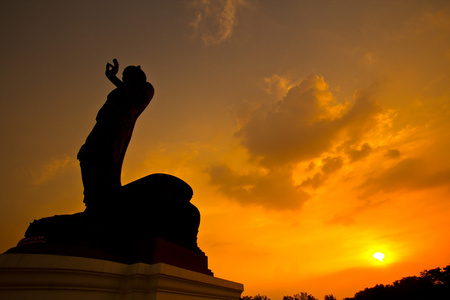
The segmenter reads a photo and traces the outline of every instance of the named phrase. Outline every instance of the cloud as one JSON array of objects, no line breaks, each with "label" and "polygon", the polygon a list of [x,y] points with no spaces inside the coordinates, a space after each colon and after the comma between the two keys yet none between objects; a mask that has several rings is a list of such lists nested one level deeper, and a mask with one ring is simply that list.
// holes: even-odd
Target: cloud
[{"label": "cloud", "polygon": [[237,13],[239,9],[248,5],[247,1],[243,0],[198,0],[188,3],[195,11],[195,20],[190,24],[194,29],[194,34],[200,36],[205,45],[216,45],[222,43],[230,37],[238,23]]},{"label": "cloud", "polygon": [[385,192],[385,193],[403,189],[410,190],[417,190],[431,188],[439,186],[448,185],[450,182],[450,168],[434,169],[425,159],[419,158],[405,158],[395,165],[382,171],[379,175],[368,178],[359,188],[363,191],[362,198],[371,196],[380,192]]},{"label": "cloud", "polygon": [[368,67],[373,65],[377,63],[377,59],[375,54],[373,52],[369,52],[365,54],[364,54],[361,60],[361,64],[364,66]]},{"label": "cloud", "polygon": [[[278,89],[277,93],[280,97],[276,102],[263,100],[258,103],[247,103],[238,113],[238,129],[234,136],[245,150],[247,161],[242,163],[253,165],[250,172],[248,168],[239,170],[236,166],[232,167],[226,164],[213,166],[208,170],[212,184],[218,187],[220,191],[241,204],[254,204],[273,209],[296,209],[301,207],[303,203],[311,197],[310,189],[316,189],[326,183],[330,176],[341,169],[347,161],[343,158],[345,153],[336,153],[345,149],[351,149],[350,156],[355,160],[366,156],[373,150],[367,142],[358,148],[353,145],[360,145],[362,139],[371,129],[376,128],[379,121],[378,115],[382,112],[375,100],[373,89],[356,91],[351,101],[339,102],[333,97],[323,77],[312,75],[296,83],[284,81],[277,77],[266,78],[266,83]],[[298,176],[299,163],[304,163],[307,170]],[[319,171],[314,170],[317,166],[321,167]],[[307,178],[309,172],[314,172]]]},{"label": "cloud", "polygon": [[434,30],[438,29],[438,32],[443,31],[441,32],[448,33],[450,30],[450,9],[446,8],[441,10],[434,13],[428,12],[427,11],[421,19],[420,20],[420,25],[424,26],[422,27],[421,31],[424,31],[423,27],[424,27],[429,30],[434,29]]},{"label": "cloud", "polygon": [[322,168],[321,166],[322,173],[316,173],[313,177],[309,177],[301,183],[300,187],[308,187],[317,188],[324,184],[328,178],[330,174],[334,173],[340,169],[341,169],[344,164],[344,160],[340,157],[327,157],[322,160]]},{"label": "cloud", "polygon": [[342,168],[343,164],[343,159],[340,157],[328,157],[323,160],[323,162],[322,171],[326,174],[330,174],[335,172],[341,168]]},{"label": "cloud", "polygon": [[355,149],[349,149],[348,152],[349,157],[351,161],[355,161],[360,160],[366,157],[373,151],[372,147],[368,143],[364,143],[359,150]]},{"label": "cloud", "polygon": [[285,76],[281,76],[277,74],[274,75],[270,77],[264,78],[264,81],[268,86],[266,90],[267,93],[276,95],[277,97],[281,99],[285,97],[289,90],[293,87],[299,84],[299,82],[294,82],[289,78]]},{"label": "cloud", "polygon": [[386,151],[385,156],[389,158],[399,158],[401,154],[399,150],[397,149],[388,149],[390,150]]},{"label": "cloud", "polygon": [[319,187],[325,183],[326,179],[327,176],[321,173],[317,173],[313,176],[308,178],[302,182],[300,186],[303,187],[310,187],[315,189]]},{"label": "cloud", "polygon": [[348,210],[345,210],[334,214],[332,218],[325,223],[332,225],[337,224],[347,226],[351,225],[356,222],[355,218],[357,215],[366,211],[377,208],[390,202],[388,199],[384,199],[380,200],[374,201],[367,200],[360,204]]},{"label": "cloud", "polygon": [[242,204],[257,204],[272,209],[295,209],[300,207],[310,196],[298,187],[294,186],[290,171],[284,168],[278,169],[273,169],[267,173],[255,172],[250,172],[247,174],[240,174],[224,165],[217,165],[210,168],[209,173],[211,177],[211,183],[219,187],[219,191]]},{"label": "cloud", "polygon": [[42,184],[50,180],[65,170],[70,167],[74,167],[76,165],[76,161],[72,157],[66,156],[65,157],[52,159],[52,161],[41,167],[40,171],[30,171],[31,178],[33,184],[38,185]]},{"label": "cloud", "polygon": [[355,93],[353,103],[340,103],[333,98],[323,77],[313,75],[304,80],[299,84],[291,88],[285,97],[271,106],[264,106],[250,112],[240,129],[236,134],[243,145],[255,159],[260,159],[263,165],[268,167],[283,164],[292,163],[316,157],[329,150],[340,137],[344,135],[353,142],[357,141],[372,127],[376,124],[376,116],[381,110],[374,99],[371,91],[359,91]]}]

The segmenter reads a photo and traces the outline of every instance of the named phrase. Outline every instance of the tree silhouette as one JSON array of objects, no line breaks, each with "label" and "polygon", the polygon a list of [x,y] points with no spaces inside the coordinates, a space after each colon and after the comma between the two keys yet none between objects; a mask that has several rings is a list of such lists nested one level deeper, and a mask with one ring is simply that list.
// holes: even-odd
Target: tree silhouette
[{"label": "tree silhouette", "polygon": [[241,295],[240,300],[269,300],[271,299],[264,295],[257,294],[257,295],[253,297],[251,296],[242,296]]},{"label": "tree silhouette", "polygon": [[254,296],[253,299],[254,300],[270,300],[270,298],[266,297],[268,296],[257,294],[259,295]]},{"label": "tree silhouette", "polygon": [[363,290],[356,293],[354,297],[350,298],[346,298],[343,300],[376,300],[380,299],[387,300],[403,300],[442,299],[450,299],[450,264],[443,269],[437,268],[421,272],[419,277],[417,276],[409,276],[396,281],[389,285],[385,285],[381,284],[371,288],[366,288]]},{"label": "tree silhouette", "polygon": [[[419,276],[413,276],[405,277],[388,285],[379,284],[371,288],[367,288],[358,292],[352,297],[345,298],[342,300],[413,300],[436,299],[450,299],[450,264],[442,269],[438,268],[422,271]],[[291,296],[284,296],[282,300],[319,300],[312,295],[305,292],[301,292]],[[271,300],[267,296],[259,294],[253,297],[249,296],[242,296],[239,300]],[[324,296],[324,300],[338,300],[334,295],[330,294]]]},{"label": "tree silhouette", "polygon": [[301,293],[296,294],[293,296],[285,296],[284,295],[283,300],[319,300],[313,296],[312,295],[305,292],[301,292]]}]

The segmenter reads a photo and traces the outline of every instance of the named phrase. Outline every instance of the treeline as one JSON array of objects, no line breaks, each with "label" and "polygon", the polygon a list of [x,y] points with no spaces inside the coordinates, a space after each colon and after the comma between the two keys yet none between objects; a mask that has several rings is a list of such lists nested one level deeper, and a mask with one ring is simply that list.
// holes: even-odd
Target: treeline
[{"label": "treeline", "polygon": [[396,281],[392,284],[386,285],[381,284],[371,288],[367,288],[356,293],[354,297],[350,298],[344,298],[344,300],[377,300],[381,299],[386,300],[400,300],[445,299],[450,299],[450,264],[443,269],[439,268],[424,271],[420,273],[420,276],[414,276],[406,277]]},{"label": "treeline", "polygon": [[[299,293],[292,296],[285,296],[284,295],[283,300],[320,300],[312,295],[305,292],[301,292],[303,293]],[[241,300],[271,300],[271,299],[264,295],[259,295],[258,293],[258,295],[251,297],[253,296],[244,296],[239,299]],[[331,293],[330,295],[326,295],[323,300],[338,300]]]},{"label": "treeline", "polygon": [[[381,284],[371,288],[367,288],[356,293],[353,297],[345,298],[342,300],[413,300],[436,299],[450,299],[450,264],[442,269],[438,268],[422,271],[419,276],[415,276],[405,277],[390,284],[386,285]],[[320,300],[312,295],[304,292],[290,296],[284,296],[282,300]],[[266,296],[257,294],[256,296],[243,296],[239,300],[272,300]],[[338,300],[332,294],[324,296],[324,300]]]}]

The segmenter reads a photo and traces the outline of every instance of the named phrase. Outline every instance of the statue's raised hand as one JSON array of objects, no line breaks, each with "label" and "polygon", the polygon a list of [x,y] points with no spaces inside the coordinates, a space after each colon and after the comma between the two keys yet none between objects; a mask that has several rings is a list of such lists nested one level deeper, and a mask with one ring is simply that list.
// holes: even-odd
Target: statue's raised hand
[{"label": "statue's raised hand", "polygon": [[114,65],[109,64],[111,63],[107,63],[106,68],[105,75],[109,78],[115,77],[118,72],[119,67],[119,63],[118,63],[117,59],[113,59],[113,63]]},{"label": "statue's raised hand", "polygon": [[117,87],[121,86],[122,85],[122,81],[118,78],[116,76],[117,72],[118,74],[119,64],[117,60],[118,59],[113,59],[113,65],[112,65],[109,63],[107,63],[105,73],[107,78]]}]

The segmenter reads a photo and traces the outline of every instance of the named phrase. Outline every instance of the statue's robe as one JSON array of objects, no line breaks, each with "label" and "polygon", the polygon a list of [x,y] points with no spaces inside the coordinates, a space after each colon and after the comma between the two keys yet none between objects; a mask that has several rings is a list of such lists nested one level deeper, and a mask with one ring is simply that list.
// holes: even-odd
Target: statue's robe
[{"label": "statue's robe", "polygon": [[124,83],[109,94],[106,102],[97,114],[95,126],[87,138],[85,143],[81,148],[77,157],[80,162],[85,197],[84,201],[87,207],[92,206],[92,208],[101,208],[108,202],[113,202],[120,193],[121,183],[121,171],[124,158],[137,119],[150,102],[154,94],[154,88],[149,82],[143,83]]}]

